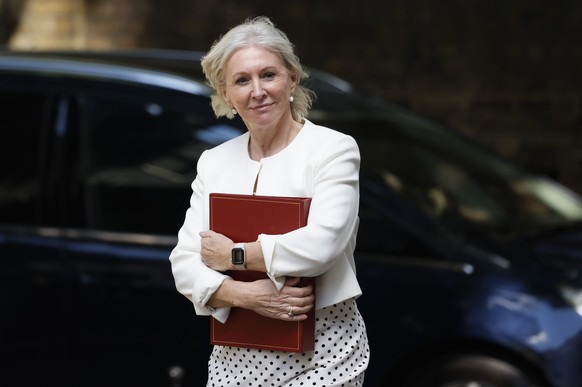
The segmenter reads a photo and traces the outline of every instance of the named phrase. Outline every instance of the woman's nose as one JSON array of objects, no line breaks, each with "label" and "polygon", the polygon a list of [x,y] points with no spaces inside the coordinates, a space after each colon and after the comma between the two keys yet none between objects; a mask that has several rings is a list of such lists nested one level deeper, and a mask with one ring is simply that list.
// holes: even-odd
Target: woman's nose
[{"label": "woman's nose", "polygon": [[256,98],[261,98],[265,95],[265,91],[260,81],[261,80],[254,80],[253,83],[253,97]]}]

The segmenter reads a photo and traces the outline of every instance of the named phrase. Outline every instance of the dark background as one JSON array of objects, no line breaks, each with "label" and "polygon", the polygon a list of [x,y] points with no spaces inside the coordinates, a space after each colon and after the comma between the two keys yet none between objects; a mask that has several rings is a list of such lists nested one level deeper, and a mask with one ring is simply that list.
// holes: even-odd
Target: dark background
[{"label": "dark background", "polygon": [[260,1],[255,0],[0,0],[0,43],[16,49],[42,49],[65,48],[94,50],[131,47],[206,50],[219,35],[249,16],[268,15],[289,36],[304,64],[326,70],[351,82],[358,87],[416,111],[492,146],[503,155],[533,170],[544,173],[582,193],[582,2],[573,0],[361,0],[357,1],[327,0]]}]

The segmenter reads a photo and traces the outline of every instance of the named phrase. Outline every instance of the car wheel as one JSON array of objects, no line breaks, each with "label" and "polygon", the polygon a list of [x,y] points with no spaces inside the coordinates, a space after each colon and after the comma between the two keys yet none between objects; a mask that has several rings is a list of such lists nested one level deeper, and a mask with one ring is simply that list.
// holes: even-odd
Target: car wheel
[{"label": "car wheel", "polygon": [[544,386],[526,371],[507,361],[483,355],[464,355],[439,360],[414,371],[414,373],[403,386],[412,387],[540,387]]}]

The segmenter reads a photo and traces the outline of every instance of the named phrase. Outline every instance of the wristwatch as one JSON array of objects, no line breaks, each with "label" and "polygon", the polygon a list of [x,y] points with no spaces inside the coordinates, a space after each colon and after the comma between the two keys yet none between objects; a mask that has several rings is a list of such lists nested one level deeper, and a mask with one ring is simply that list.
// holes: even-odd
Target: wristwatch
[{"label": "wristwatch", "polygon": [[244,243],[236,243],[231,252],[231,261],[237,270],[246,270],[246,266],[245,265],[246,261]]}]

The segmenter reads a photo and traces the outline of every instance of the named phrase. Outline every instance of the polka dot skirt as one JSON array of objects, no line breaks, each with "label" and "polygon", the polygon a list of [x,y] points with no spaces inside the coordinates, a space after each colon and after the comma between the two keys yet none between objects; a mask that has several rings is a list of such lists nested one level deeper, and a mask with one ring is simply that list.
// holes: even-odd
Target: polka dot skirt
[{"label": "polka dot skirt", "polygon": [[369,347],[364,323],[354,300],[352,299],[316,311],[315,350],[311,352],[295,353],[221,346],[215,346],[210,357],[207,387],[242,386],[267,387],[294,387],[307,386],[330,387],[343,386],[348,387],[363,386],[364,374],[369,362]]}]

